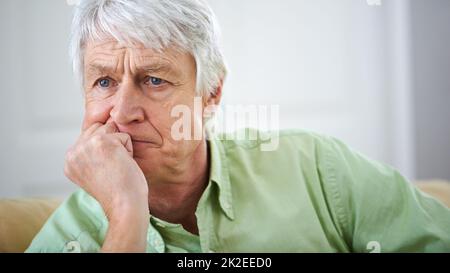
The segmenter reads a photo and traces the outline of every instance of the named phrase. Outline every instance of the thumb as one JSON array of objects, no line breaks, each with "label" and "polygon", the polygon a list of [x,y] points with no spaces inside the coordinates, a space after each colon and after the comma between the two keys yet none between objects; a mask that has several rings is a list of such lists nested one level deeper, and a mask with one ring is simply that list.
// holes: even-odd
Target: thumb
[{"label": "thumb", "polygon": [[130,135],[129,135],[125,133],[113,133],[115,134],[111,134],[119,143],[120,144],[125,148],[130,156],[133,157],[133,148],[132,141]]}]

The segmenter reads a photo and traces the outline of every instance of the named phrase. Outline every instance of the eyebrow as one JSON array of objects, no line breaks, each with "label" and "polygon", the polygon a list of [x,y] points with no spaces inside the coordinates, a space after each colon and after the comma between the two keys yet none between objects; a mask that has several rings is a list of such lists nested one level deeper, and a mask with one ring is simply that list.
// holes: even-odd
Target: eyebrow
[{"label": "eyebrow", "polygon": [[162,62],[156,62],[158,63],[145,64],[136,66],[137,70],[140,71],[150,73],[156,73],[160,72],[165,73],[169,73],[176,76],[180,75],[180,72],[170,64]]},{"label": "eyebrow", "polygon": [[92,74],[98,75],[99,74],[105,74],[108,72],[115,72],[115,71],[117,67],[118,66],[111,62],[99,61],[94,61],[90,63],[89,63],[86,71],[88,76]]}]

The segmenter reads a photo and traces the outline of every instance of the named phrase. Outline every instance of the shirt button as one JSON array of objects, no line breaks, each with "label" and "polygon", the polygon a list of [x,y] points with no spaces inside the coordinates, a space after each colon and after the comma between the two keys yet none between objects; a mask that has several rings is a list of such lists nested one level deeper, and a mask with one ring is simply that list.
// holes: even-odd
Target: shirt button
[{"label": "shirt button", "polygon": [[66,243],[65,247],[65,251],[69,253],[81,253],[81,246],[79,242],[77,241],[69,241],[71,242]]}]

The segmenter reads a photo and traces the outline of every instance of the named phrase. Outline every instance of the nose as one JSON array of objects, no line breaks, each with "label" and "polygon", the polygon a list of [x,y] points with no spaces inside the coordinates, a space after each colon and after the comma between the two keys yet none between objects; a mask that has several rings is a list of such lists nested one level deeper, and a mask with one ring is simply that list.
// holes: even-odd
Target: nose
[{"label": "nose", "polygon": [[121,125],[128,125],[132,123],[139,123],[145,120],[145,114],[144,110],[142,106],[142,102],[141,93],[137,86],[131,81],[124,81],[119,88],[116,93],[113,107],[111,110],[110,115],[112,119],[116,124]]}]

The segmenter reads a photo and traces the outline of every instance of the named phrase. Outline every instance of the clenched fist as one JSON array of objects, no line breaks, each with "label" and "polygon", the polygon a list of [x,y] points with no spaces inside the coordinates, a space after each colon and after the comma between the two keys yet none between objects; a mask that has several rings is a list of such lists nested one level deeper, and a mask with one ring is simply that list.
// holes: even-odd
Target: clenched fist
[{"label": "clenched fist", "polygon": [[[114,122],[109,121],[105,124],[95,123],[83,132],[75,144],[67,151],[65,162],[65,175],[96,199],[101,205],[110,223],[110,228],[118,230],[115,236],[120,237],[120,227],[129,227],[133,223],[140,231],[145,239],[145,233],[148,222],[148,187],[146,179],[141,169],[133,158],[133,147],[130,135],[119,132]],[[115,245],[126,243],[126,238],[121,238]],[[133,244],[140,244],[141,248],[136,250],[142,250],[142,238]],[[126,251],[125,246],[109,250],[119,250]],[[110,229],[108,237],[114,237]]]}]

